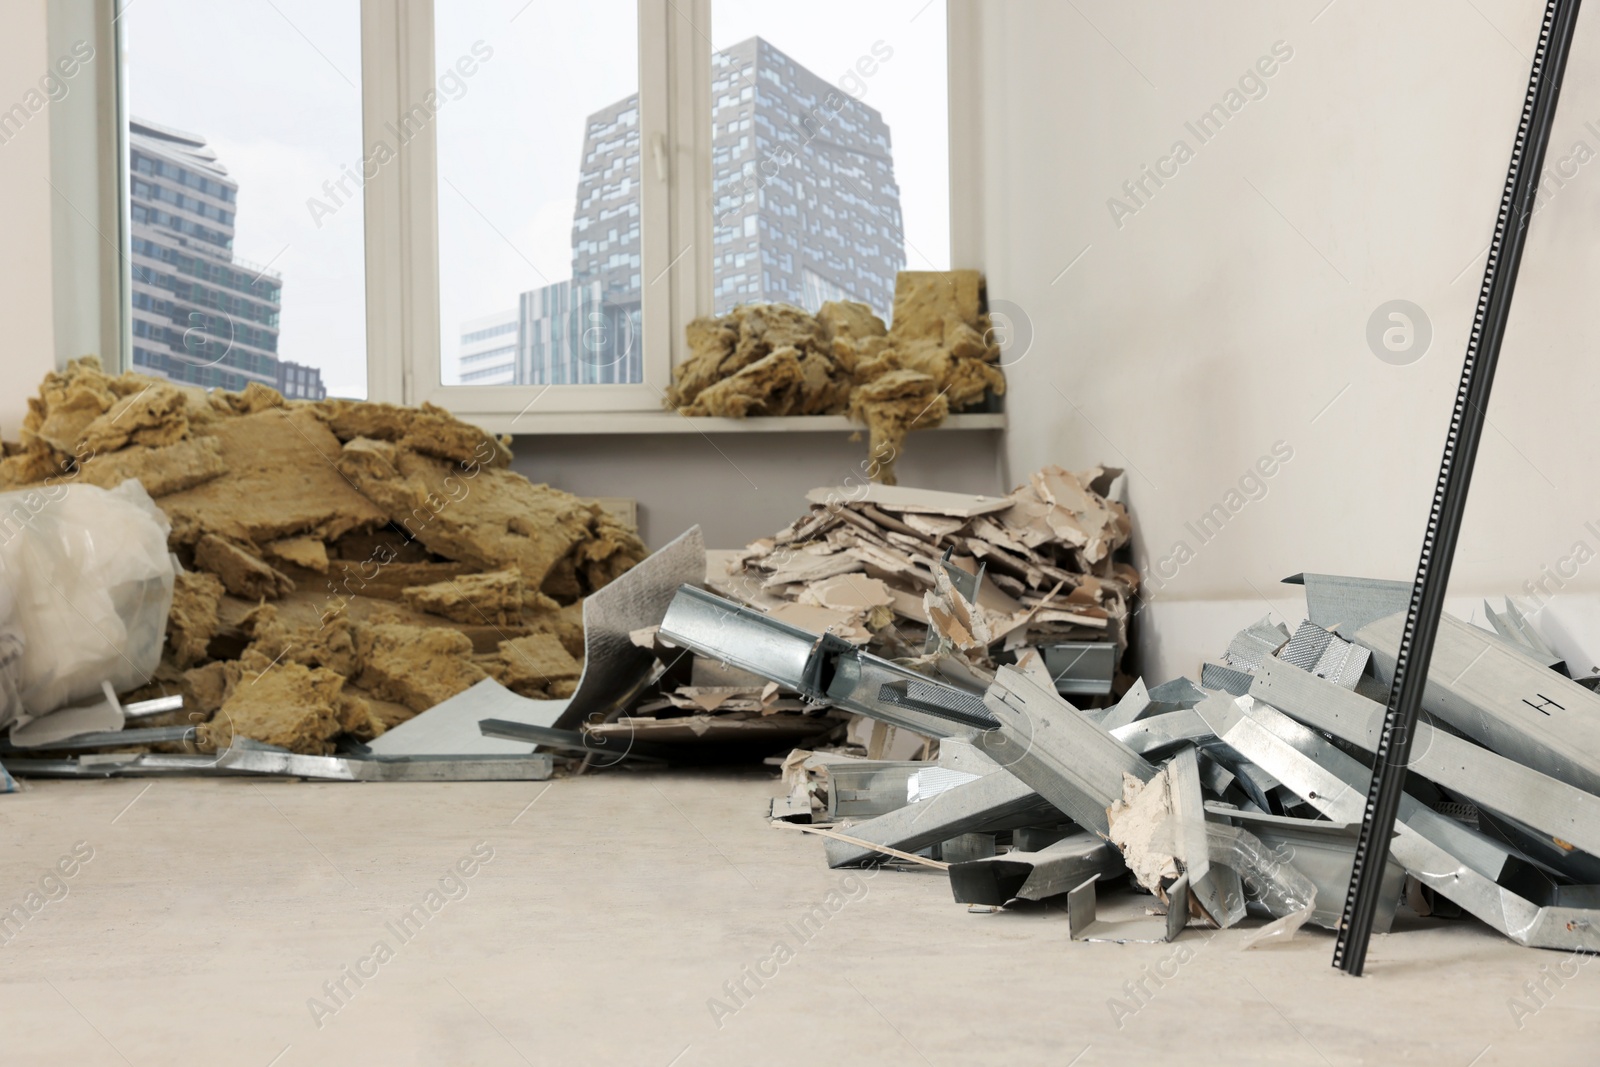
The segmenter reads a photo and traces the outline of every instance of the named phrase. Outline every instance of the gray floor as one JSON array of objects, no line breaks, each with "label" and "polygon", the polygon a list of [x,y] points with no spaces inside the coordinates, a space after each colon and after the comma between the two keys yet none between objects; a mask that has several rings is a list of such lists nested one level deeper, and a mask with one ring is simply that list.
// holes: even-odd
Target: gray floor
[{"label": "gray floor", "polygon": [[[39,907],[0,947],[0,1062],[9,1065],[598,1064],[692,1067],[704,1064],[1197,1064],[1595,1064],[1600,1058],[1600,966],[1578,967],[1561,954],[1522,950],[1473,923],[1423,925],[1376,940],[1364,980],[1330,970],[1331,936],[1310,930],[1288,945],[1242,953],[1239,933],[1190,930],[1177,945],[1071,944],[1060,907],[977,915],[954,903],[937,871],[883,872],[867,880],[826,869],[819,840],[765,825],[766,774],[609,773],[547,784],[353,785],[221,780],[42,783],[0,802],[0,909]],[[93,857],[29,897],[80,841]],[[1523,985],[1545,980],[1542,1008]],[[397,928],[413,905],[426,920]],[[815,927],[795,926],[820,904]],[[738,1000],[724,986],[743,980]]]}]

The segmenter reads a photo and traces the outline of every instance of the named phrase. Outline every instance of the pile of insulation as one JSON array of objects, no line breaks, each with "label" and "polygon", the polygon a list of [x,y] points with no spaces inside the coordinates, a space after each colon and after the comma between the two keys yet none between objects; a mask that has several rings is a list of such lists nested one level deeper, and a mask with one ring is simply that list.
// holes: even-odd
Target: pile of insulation
[{"label": "pile of insulation", "polygon": [[170,547],[180,563],[162,663],[144,694],[183,692],[185,708],[172,722],[207,722],[207,746],[226,746],[235,735],[311,754],[331,753],[341,735],[364,741],[488,677],[529,698],[569,696],[582,670],[582,599],[647,556],[640,539],[597,503],[531,482],[510,470],[507,444],[427,403],[418,409],[354,401],[290,402],[265,385],[209,394],[131,373],[112,378],[88,357],[47,376],[24,421],[18,442],[4,444],[0,490],[74,481],[107,488],[137,478],[171,521]]},{"label": "pile of insulation", "polygon": [[[721,575],[713,565],[709,586],[722,595],[766,612],[769,616],[808,631],[833,634],[857,646],[904,663],[957,663],[981,679],[1020,649],[1071,642],[1115,642],[1119,656],[1127,648],[1129,605],[1139,581],[1136,569],[1116,556],[1131,538],[1131,522],[1113,487],[1122,472],[1098,468],[1078,473],[1047,466],[1006,496],[987,497],[881,485],[811,491],[809,511],[776,535],[725,556]],[[967,595],[952,582],[951,573],[980,574]]]},{"label": "pile of insulation", "polygon": [[1004,393],[1005,384],[984,303],[983,281],[976,270],[899,273],[890,327],[866,305],[854,302],[826,302],[815,315],[785,304],[743,305],[724,316],[695,319],[686,330],[691,357],[677,368],[665,405],[687,415],[727,417],[846,414],[869,427],[872,470],[877,481],[894,485],[894,465],[910,430],[938,426],[947,414],[980,405],[988,395]]}]

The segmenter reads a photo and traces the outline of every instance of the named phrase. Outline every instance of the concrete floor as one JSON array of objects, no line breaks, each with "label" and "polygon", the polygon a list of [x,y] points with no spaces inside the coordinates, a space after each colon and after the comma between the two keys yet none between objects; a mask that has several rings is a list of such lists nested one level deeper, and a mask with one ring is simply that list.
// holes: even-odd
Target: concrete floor
[{"label": "concrete floor", "polygon": [[[1522,988],[1567,957],[1519,948],[1471,922],[1421,924],[1375,941],[1364,980],[1330,970],[1331,936],[1309,930],[1287,946],[1241,953],[1239,933],[1190,930],[1177,945],[1072,944],[1059,906],[977,915],[954,903],[937,871],[883,872],[865,881],[825,868],[820,840],[765,825],[770,776],[758,773],[614,772],[545,784],[359,785],[203,780],[40,782],[0,803],[0,912],[21,903],[77,844],[93,858],[43,885],[49,901],[0,947],[0,1064],[102,1065],[627,1064],[648,1067],[764,1064],[1082,1065],[1175,1062],[1272,1065],[1415,1064],[1595,1064],[1600,1054],[1600,966],[1585,967],[1537,1004]],[[759,964],[772,976],[740,1003],[723,989]],[[837,908],[803,941],[792,926],[815,904]],[[1169,975],[1141,1003],[1123,989],[1152,970]],[[402,913],[421,904],[426,922],[395,933]],[[428,899],[464,857],[471,872]],[[348,996],[323,989],[342,978]]]}]

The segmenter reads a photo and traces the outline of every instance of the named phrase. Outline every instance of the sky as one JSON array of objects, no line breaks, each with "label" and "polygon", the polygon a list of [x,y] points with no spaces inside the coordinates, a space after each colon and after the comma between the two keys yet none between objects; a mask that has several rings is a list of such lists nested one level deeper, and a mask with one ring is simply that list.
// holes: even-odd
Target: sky
[{"label": "sky", "polygon": [[[316,218],[307,201],[331,202],[322,187],[361,158],[359,7],[357,0],[140,0],[124,14],[131,114],[206,137],[240,186],[234,255],[283,274],[280,356],[321,368],[331,395],[366,394],[362,208],[359,196]],[[520,292],[570,277],[570,231],[586,116],[637,90],[637,6],[634,0],[473,0],[440,0],[436,15],[436,68],[441,75],[465,56],[471,71],[445,87],[438,115],[441,349],[446,381],[452,381],[461,322],[514,307]],[[861,101],[880,110],[890,127],[905,224],[909,270],[949,268],[945,15],[943,0],[810,0],[802,5],[765,0],[713,0],[712,25],[693,28],[720,48],[758,34],[820,76],[838,84],[879,41],[893,52],[864,83]]]}]

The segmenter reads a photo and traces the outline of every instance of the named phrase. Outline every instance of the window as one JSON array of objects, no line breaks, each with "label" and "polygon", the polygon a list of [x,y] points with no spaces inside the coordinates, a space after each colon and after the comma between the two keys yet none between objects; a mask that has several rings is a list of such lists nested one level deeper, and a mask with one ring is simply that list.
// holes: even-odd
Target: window
[{"label": "window", "polygon": [[946,24],[972,0],[816,0],[789,8],[753,0],[483,0],[283,1],[223,8],[197,0],[140,0],[118,19],[129,59],[126,136],[132,359],[138,369],[230,389],[262,380],[293,396],[346,395],[409,403],[436,402],[499,432],[605,429],[616,415],[656,420],[690,319],[754,301],[864,301],[887,319],[897,270],[949,268],[951,198]]},{"label": "window", "polygon": [[201,386],[240,389],[257,381],[293,397],[367,395],[362,190],[358,172],[362,141],[361,30],[357,5],[299,0],[222,7],[204,0],[140,0],[119,17],[128,59],[126,110],[132,362],[143,373]]},{"label": "window", "polygon": [[[439,5],[435,9],[435,69],[440,72],[437,123],[441,382],[466,384],[609,385],[642,383],[640,144],[636,0],[591,0],[583,5],[505,2]],[[483,316],[498,314],[510,343],[485,350]]]}]

